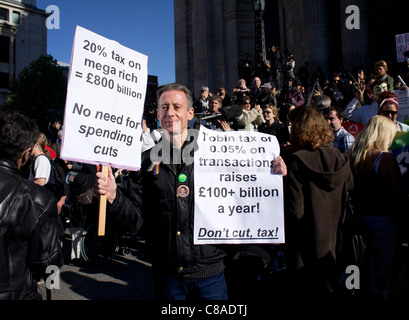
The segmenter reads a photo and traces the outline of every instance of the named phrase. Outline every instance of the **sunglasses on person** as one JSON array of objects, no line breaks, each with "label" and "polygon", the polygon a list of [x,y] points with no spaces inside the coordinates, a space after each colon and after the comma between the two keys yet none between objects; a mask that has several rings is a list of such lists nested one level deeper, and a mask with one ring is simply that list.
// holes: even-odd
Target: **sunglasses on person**
[{"label": "sunglasses on person", "polygon": [[382,115],[386,116],[391,115],[392,117],[396,116],[398,112],[396,111],[382,111]]}]

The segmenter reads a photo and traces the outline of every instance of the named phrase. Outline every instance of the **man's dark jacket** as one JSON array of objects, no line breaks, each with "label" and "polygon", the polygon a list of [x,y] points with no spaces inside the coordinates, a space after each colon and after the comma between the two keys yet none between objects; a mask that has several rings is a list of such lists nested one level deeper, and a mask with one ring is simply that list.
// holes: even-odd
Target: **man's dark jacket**
[{"label": "man's dark jacket", "polygon": [[55,196],[45,188],[25,179],[20,175],[12,161],[0,160],[0,190],[4,190],[9,181],[14,179],[15,183],[11,190],[0,205],[0,300],[42,299],[37,292],[37,282],[41,276],[45,276],[46,268],[51,265],[62,267],[63,259],[58,240],[61,229],[61,221],[58,216]]},{"label": "man's dark jacket", "polygon": [[[193,245],[194,204],[194,164],[183,163],[179,164],[168,164],[163,161],[158,164],[158,171],[150,158],[150,150],[143,152],[142,159],[143,159],[140,171],[130,173],[130,184],[126,192],[118,188],[116,198],[112,205],[108,205],[107,212],[117,215],[118,220],[135,231],[141,228],[142,224],[146,227],[147,245],[151,254],[154,271],[166,276],[182,275],[187,278],[204,278],[216,275],[224,269],[223,259],[226,253],[217,246],[209,245]],[[182,184],[189,188],[189,194],[186,198],[178,196],[177,191]],[[187,151],[191,144],[182,149],[182,154],[190,154],[193,158],[193,152]],[[186,182],[179,178],[181,174],[186,175]],[[157,144],[153,149],[160,148]]]}]

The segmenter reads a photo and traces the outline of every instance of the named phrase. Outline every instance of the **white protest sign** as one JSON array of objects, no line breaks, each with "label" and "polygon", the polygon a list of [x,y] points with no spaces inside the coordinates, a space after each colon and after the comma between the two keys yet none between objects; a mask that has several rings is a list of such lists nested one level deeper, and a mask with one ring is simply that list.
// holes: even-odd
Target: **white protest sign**
[{"label": "white protest sign", "polygon": [[194,244],[249,243],[284,243],[284,223],[283,190],[282,176],[272,173],[272,162],[280,151],[279,145],[275,136],[252,131],[235,131],[223,132],[206,129],[202,125],[198,138],[198,150],[194,153],[195,195]]},{"label": "white protest sign", "polygon": [[407,51],[409,51],[409,33],[407,33],[403,34],[395,35],[395,40],[397,57],[397,61],[398,63],[406,61],[405,60],[404,53]]},{"label": "white protest sign", "polygon": [[140,166],[142,119],[147,83],[147,67],[148,57],[121,45],[117,42],[105,38],[81,27],[77,26],[72,53],[65,110],[63,139],[61,153],[63,159],[95,164],[99,164],[132,170],[137,170]]},{"label": "white protest sign", "polygon": [[409,118],[409,89],[402,90],[398,89],[399,90],[394,90],[393,93],[398,97],[399,105],[399,110],[397,120],[401,122],[405,122],[404,121]]}]

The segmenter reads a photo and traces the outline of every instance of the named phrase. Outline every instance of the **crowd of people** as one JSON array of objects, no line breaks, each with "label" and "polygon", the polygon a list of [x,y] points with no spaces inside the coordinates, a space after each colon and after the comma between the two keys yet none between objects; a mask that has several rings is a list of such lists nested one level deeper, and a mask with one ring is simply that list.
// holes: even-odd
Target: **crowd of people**
[{"label": "crowd of people", "polygon": [[[160,88],[157,94],[157,108],[149,106],[144,114],[144,133],[141,170],[127,173],[127,184],[119,183],[117,172],[110,169],[106,178],[95,166],[61,160],[59,154],[62,139],[61,122],[56,121],[48,137],[39,131],[34,122],[21,115],[0,114],[0,234],[1,250],[0,270],[6,275],[0,284],[0,299],[36,299],[36,282],[49,264],[62,266],[60,245],[63,205],[73,205],[81,194],[90,206],[99,195],[107,196],[107,212],[130,231],[145,230],[147,248],[152,260],[155,296],[159,300],[191,300],[264,299],[274,297],[335,297],[346,294],[340,276],[346,272],[338,267],[345,262],[337,259],[338,241],[340,221],[345,204],[346,190],[350,190],[353,206],[360,218],[366,249],[364,261],[360,265],[360,288],[358,296],[384,300],[409,298],[405,259],[409,232],[406,206],[409,193],[405,186],[397,159],[388,149],[398,131],[409,131],[409,126],[398,121],[399,101],[394,88],[407,89],[404,83],[400,85],[389,75],[386,62],[375,63],[372,73],[361,67],[355,69],[350,78],[336,72],[328,82],[316,73],[309,79],[307,62],[296,71],[294,55],[287,55],[286,67],[276,68],[277,47],[271,49],[268,69],[276,72],[255,74],[247,54],[239,64],[240,79],[231,94],[222,86],[213,95],[204,84],[198,99],[183,85],[171,84]],[[222,131],[237,130],[257,131],[276,136],[280,146],[280,155],[273,160],[273,173],[282,175],[284,188],[285,244],[276,245],[193,245],[194,188],[194,164],[173,162],[172,154],[185,149],[194,152],[187,130],[201,126]],[[169,163],[152,163],[149,151],[158,138],[167,140],[171,144]],[[45,191],[50,181],[53,166],[63,167],[69,189],[58,194]],[[365,126],[359,134],[352,135],[342,126],[345,120],[357,122]],[[20,267],[11,270],[7,261],[18,261]],[[153,139],[149,132],[159,128],[162,132]],[[25,193],[24,201],[16,197],[16,193]],[[73,248],[72,258],[79,257]],[[19,251],[14,239],[19,239]],[[254,82],[247,88],[249,78]],[[409,71],[401,77],[408,78]]]}]

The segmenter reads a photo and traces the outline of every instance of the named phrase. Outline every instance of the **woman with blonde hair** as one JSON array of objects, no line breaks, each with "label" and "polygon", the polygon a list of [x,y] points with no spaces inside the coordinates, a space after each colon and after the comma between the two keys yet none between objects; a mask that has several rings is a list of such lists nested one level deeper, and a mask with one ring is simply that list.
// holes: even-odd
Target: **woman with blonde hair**
[{"label": "woman with blonde hair", "polygon": [[48,181],[50,176],[51,170],[51,156],[50,152],[46,149],[47,141],[46,136],[41,132],[38,137],[37,142],[33,149],[32,155],[34,158],[33,166],[30,175],[30,180],[39,185],[44,186]]},{"label": "woman with blonde hair", "polygon": [[282,124],[278,119],[278,109],[276,105],[271,104],[267,104],[263,107],[262,111],[265,122],[258,127],[258,132],[264,133],[276,136],[281,148],[284,145],[289,142],[289,131],[286,125]]},{"label": "woman with blonde hair", "polygon": [[381,299],[389,299],[392,275],[392,269],[397,250],[398,239],[397,224],[403,216],[404,200],[404,193],[402,179],[398,163],[394,155],[387,150],[391,145],[397,130],[396,124],[385,116],[377,115],[371,119],[356,139],[350,155],[352,171],[354,175],[354,188],[351,195],[354,208],[361,216],[364,230],[364,239],[367,245],[367,254],[361,274],[363,280],[363,288],[367,290],[370,295]]},{"label": "woman with blonde hair", "polygon": [[32,156],[33,160],[32,169],[31,167],[29,179],[38,185],[48,187],[53,192],[57,199],[57,203],[58,213],[61,213],[62,208],[65,203],[67,196],[66,192],[63,194],[55,194],[53,186],[49,184],[50,180],[53,181],[51,177],[52,173],[51,165],[52,157],[50,151],[46,147],[48,142],[44,133],[40,133],[38,137],[37,142],[33,148]]},{"label": "woman with blonde hair", "polygon": [[294,152],[286,157],[287,175],[284,179],[285,227],[287,257],[287,265],[291,281],[292,291],[308,297],[312,295],[325,296],[331,294],[331,286],[335,286],[336,268],[336,248],[338,225],[343,207],[342,201],[345,187],[352,188],[352,176],[348,157],[332,146],[333,133],[321,112],[316,107],[296,108],[297,113],[293,113],[292,128],[290,139]]}]

